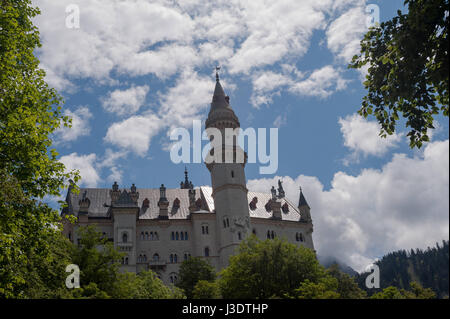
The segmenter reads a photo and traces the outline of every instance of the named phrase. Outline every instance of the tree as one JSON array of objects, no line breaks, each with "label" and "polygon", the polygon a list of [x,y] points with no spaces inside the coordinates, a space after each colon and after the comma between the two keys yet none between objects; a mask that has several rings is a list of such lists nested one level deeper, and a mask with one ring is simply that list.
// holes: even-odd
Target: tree
[{"label": "tree", "polygon": [[212,282],[211,282],[204,280],[200,280],[196,284],[192,294],[194,299],[219,299],[221,298],[219,285],[216,281]]},{"label": "tree", "polygon": [[223,298],[281,298],[295,295],[295,291],[307,278],[310,282],[317,283],[324,275],[324,270],[317,260],[313,251],[303,246],[299,247],[286,241],[280,239],[261,241],[253,235],[242,242],[237,255],[230,257],[229,266],[221,271],[219,282]]},{"label": "tree", "polygon": [[29,198],[25,195],[16,178],[7,173],[4,169],[0,169],[0,298],[48,298],[61,297],[66,294],[64,283],[66,275],[65,268],[71,261],[70,250],[71,244],[61,233],[61,225],[54,223],[54,211],[46,205]]},{"label": "tree", "polygon": [[[79,174],[65,173],[64,165],[58,161],[56,151],[50,148],[52,143],[50,135],[61,125],[70,126],[70,120],[61,113],[62,98],[44,82],[45,73],[39,66],[39,62],[33,53],[40,45],[39,34],[31,19],[39,14],[39,10],[31,6],[31,0],[6,0],[0,2],[0,275],[0,296],[10,298],[23,298],[36,296],[38,292],[48,292],[40,283],[45,283],[50,292],[55,287],[54,282],[46,283],[50,271],[56,271],[60,277],[61,268],[55,266],[61,261],[66,261],[66,256],[58,256],[54,251],[61,251],[56,246],[60,244],[60,219],[58,213],[42,202],[42,198],[47,195],[59,195],[65,180],[72,177],[76,183]],[[43,265],[49,266],[53,265],[57,268],[46,269]],[[30,286],[31,282],[35,283],[35,290]]]},{"label": "tree", "polygon": [[411,289],[410,291],[403,289],[399,289],[395,287],[390,286],[375,294],[370,297],[373,299],[433,299],[437,296],[432,290],[428,288],[424,289],[419,283],[415,282],[410,282]]},{"label": "tree", "polygon": [[338,288],[338,283],[337,279],[330,276],[325,276],[321,278],[316,283],[311,281],[307,279],[301,283],[299,288],[295,290],[295,297],[299,299],[338,299],[342,296],[337,292]]},{"label": "tree", "polygon": [[337,280],[337,288],[336,290],[339,295],[339,299],[363,299],[367,296],[366,292],[359,288],[358,285],[353,278],[339,270],[339,265],[335,263],[330,266],[327,270],[328,274]]},{"label": "tree", "polygon": [[80,241],[79,246],[73,245],[72,260],[80,269],[80,286],[86,286],[91,283],[95,283],[98,288],[109,296],[114,295],[115,283],[120,279],[119,273],[120,261],[123,255],[115,249],[112,243],[102,236],[100,232],[96,230],[96,227],[92,225],[80,226],[77,231]]},{"label": "tree", "polygon": [[409,129],[410,147],[420,148],[424,142],[429,141],[429,129],[433,129],[434,117],[441,113],[448,118],[449,106],[449,63],[448,50],[449,0],[407,0],[403,3],[408,6],[408,13],[403,13],[399,10],[397,16],[369,30],[361,42],[361,54],[353,57],[350,68],[359,68],[368,67],[368,72],[364,86],[369,91],[363,99],[362,105],[358,113],[364,117],[373,114],[381,125],[380,136],[385,137],[394,133],[401,114],[406,120],[406,125]]},{"label": "tree", "polygon": [[193,292],[196,285],[200,280],[209,281],[214,281],[216,277],[215,269],[208,262],[203,259],[199,257],[190,257],[181,264],[179,272],[179,282],[175,285],[183,290],[187,298],[193,298]]},{"label": "tree", "polygon": [[119,275],[114,285],[114,289],[111,295],[113,298],[126,299],[183,299],[185,297],[180,289],[175,287],[167,287],[156,275],[153,271],[150,270],[144,271],[138,274],[128,272],[119,274]]}]

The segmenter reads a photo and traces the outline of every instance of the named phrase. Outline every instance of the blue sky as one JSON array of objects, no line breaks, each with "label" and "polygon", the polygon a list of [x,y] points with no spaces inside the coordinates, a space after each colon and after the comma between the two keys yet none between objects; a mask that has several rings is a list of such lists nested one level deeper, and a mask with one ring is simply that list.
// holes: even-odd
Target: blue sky
[{"label": "blue sky", "polygon": [[[315,226],[314,239],[319,255],[333,254],[360,270],[372,260],[391,250],[402,248],[425,247],[448,237],[448,118],[438,118],[439,126],[432,134],[432,142],[419,151],[409,149],[403,122],[395,136],[385,140],[378,139],[378,127],[374,119],[363,120],[355,114],[365,93],[362,83],[363,72],[347,69],[347,65],[366,29],[366,7],[373,3],[379,7],[381,20],[389,19],[403,6],[401,1],[324,0],[320,1],[287,0],[274,2],[234,0],[211,3],[199,0],[180,1],[65,1],[35,0],[43,14],[35,20],[41,32],[43,46],[38,52],[42,67],[47,71],[47,81],[65,97],[65,113],[73,117],[73,129],[57,131],[54,137],[55,146],[67,168],[79,169],[83,178],[81,187],[110,187],[115,179],[123,188],[135,183],[138,188],[156,188],[162,183],[176,189],[183,177],[184,164],[173,164],[170,159],[168,133],[175,127],[191,128],[193,119],[205,121],[215,84],[214,66],[221,64],[221,81],[243,128],[279,128],[279,166],[274,175],[260,175],[258,164],[248,164],[246,168],[247,185],[256,191],[267,191],[282,177],[289,198],[297,202],[298,186],[302,186],[310,203]],[[210,176],[204,164],[187,164],[191,179],[196,186],[210,185]],[[79,11],[79,28],[67,28],[66,21],[74,11],[69,4],[77,4]]]}]

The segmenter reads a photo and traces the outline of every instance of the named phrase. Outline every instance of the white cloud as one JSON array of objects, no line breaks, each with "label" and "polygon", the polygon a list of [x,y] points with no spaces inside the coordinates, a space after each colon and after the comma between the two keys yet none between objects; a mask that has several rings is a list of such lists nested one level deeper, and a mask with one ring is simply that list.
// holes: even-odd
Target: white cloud
[{"label": "white cloud", "polygon": [[309,96],[316,96],[321,98],[325,98],[329,96],[334,92],[343,90],[346,88],[348,81],[343,78],[338,70],[330,65],[328,65],[316,70],[311,73],[307,79],[298,82],[292,85],[289,90],[294,93]]},{"label": "white cloud", "polygon": [[367,30],[366,23],[366,17],[364,3],[360,5],[350,9],[344,13],[330,24],[326,32],[328,49],[336,55],[338,59],[344,63],[349,63],[354,55],[360,53],[360,41]]},{"label": "white cloud", "polygon": [[61,157],[59,161],[65,165],[67,171],[75,170],[79,170],[81,178],[80,185],[88,187],[96,187],[100,179],[99,173],[95,166],[97,158],[95,153],[87,155],[79,155],[75,152],[68,155]]},{"label": "white cloud", "polygon": [[[186,69],[178,78],[174,86],[169,88],[165,93],[159,93],[159,102],[161,106],[159,112],[159,116],[167,127],[170,129],[174,127],[183,127],[187,128],[191,127],[193,119],[200,119],[201,112],[205,111],[208,107],[207,101],[210,101],[213,94],[214,84],[210,77],[201,76],[196,72],[190,69]],[[224,85],[227,86],[225,81]]]},{"label": "white cloud", "polygon": [[118,115],[133,114],[137,112],[144,103],[147,94],[150,88],[146,85],[142,86],[133,86],[128,89],[124,90],[120,90],[118,89],[108,93],[107,97],[102,99],[102,105],[105,110],[112,113],[116,113]]},{"label": "white cloud", "polygon": [[86,106],[82,106],[73,111],[67,109],[63,112],[65,116],[69,116],[72,120],[72,127],[64,127],[62,126],[55,131],[56,138],[55,143],[57,144],[65,142],[69,142],[74,141],[80,137],[90,135],[90,130],[89,121],[93,116],[88,107]]},{"label": "white cloud", "polygon": [[[404,154],[395,154],[392,160],[383,166],[381,170],[366,169],[356,176],[351,176],[344,172],[337,172],[334,176],[329,190],[325,190],[321,182],[315,177],[300,175],[294,179],[288,176],[281,177],[287,195],[294,203],[298,202],[298,188],[301,184],[307,200],[310,205],[314,226],[313,238],[319,255],[336,257],[348,263],[359,272],[372,261],[388,252],[400,249],[425,248],[449,237],[449,140],[433,142],[427,145],[420,155],[412,158],[408,157]],[[248,188],[252,190],[268,192],[280,177],[271,179],[248,180]]]},{"label": "white cloud", "polygon": [[106,135],[104,138],[105,141],[127,150],[131,150],[140,156],[145,156],[150,146],[151,138],[158,133],[162,126],[161,121],[158,117],[153,114],[149,114],[145,116],[133,116],[120,122],[114,123],[109,127]]},{"label": "white cloud", "polygon": [[350,149],[353,153],[352,158],[357,160],[360,155],[366,156],[370,155],[377,156],[383,156],[390,149],[396,147],[398,143],[401,139],[401,135],[394,133],[393,135],[389,135],[385,138],[381,138],[379,135],[380,129],[380,125],[374,121],[369,121],[357,114],[349,115],[344,118],[339,118],[339,122],[344,140],[344,145]]}]

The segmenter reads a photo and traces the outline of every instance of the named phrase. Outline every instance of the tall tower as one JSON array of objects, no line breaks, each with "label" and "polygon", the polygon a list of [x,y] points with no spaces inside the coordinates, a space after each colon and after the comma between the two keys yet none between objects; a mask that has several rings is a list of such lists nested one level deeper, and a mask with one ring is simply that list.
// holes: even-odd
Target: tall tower
[{"label": "tall tower", "polygon": [[[244,169],[246,160],[246,155],[237,143],[237,135],[231,139],[225,139],[226,129],[238,129],[240,125],[239,121],[229,103],[229,97],[225,95],[224,91],[220,83],[218,73],[216,73],[216,83],[210,110],[208,117],[205,124],[206,129],[209,135],[209,129],[214,128],[221,132],[222,140],[221,147],[213,149],[213,156],[218,151],[222,151],[222,156],[215,156],[213,160],[209,160],[206,165],[211,175],[214,202],[215,206],[217,229],[218,253],[220,257],[220,266],[223,267],[227,266],[229,257],[235,253],[236,249],[240,243],[250,232],[250,219],[247,195],[246,180]],[[225,158],[225,154],[231,154],[231,158]]]}]

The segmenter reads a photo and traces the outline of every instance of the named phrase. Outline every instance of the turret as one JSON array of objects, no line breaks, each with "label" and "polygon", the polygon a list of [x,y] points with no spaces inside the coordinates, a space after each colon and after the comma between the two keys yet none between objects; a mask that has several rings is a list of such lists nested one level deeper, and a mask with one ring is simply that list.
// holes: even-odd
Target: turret
[{"label": "turret", "polygon": [[[230,105],[230,99],[225,93],[221,85],[218,72],[216,72],[216,81],[214,93],[211,104],[211,108],[205,125],[211,140],[214,138],[210,133],[210,129],[214,128],[220,131],[222,141],[221,145],[217,145],[206,159],[206,165],[211,174],[213,197],[215,206],[218,231],[218,250],[217,254],[220,255],[220,263],[221,267],[227,266],[229,257],[236,252],[236,249],[244,237],[250,233],[250,227],[249,206],[247,196],[246,180],[244,171],[246,155],[237,143],[237,135],[230,139],[225,139],[226,128],[234,130],[239,128],[240,124],[238,119]],[[229,220],[231,223],[223,223],[224,220]],[[223,156],[216,156],[221,153]]]}]

